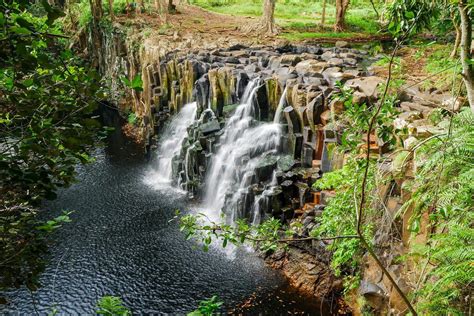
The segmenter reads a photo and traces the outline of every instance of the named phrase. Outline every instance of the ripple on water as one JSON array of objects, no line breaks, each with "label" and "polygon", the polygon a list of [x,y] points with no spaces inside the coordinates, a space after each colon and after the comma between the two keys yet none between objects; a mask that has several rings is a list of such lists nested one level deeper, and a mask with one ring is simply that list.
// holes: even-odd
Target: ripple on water
[{"label": "ripple on water", "polygon": [[[210,249],[209,254],[201,251],[196,243],[185,241],[175,222],[168,222],[174,215],[176,209],[187,210],[186,196],[173,190],[157,189],[142,180],[148,169],[147,163],[139,161],[116,161],[101,151],[95,164],[79,168],[79,182],[71,187],[60,192],[58,199],[46,205],[48,217],[54,216],[64,209],[71,209],[75,211],[72,215],[73,222],[66,225],[55,235],[55,245],[51,249],[50,261],[41,279],[42,287],[34,294],[36,306],[40,313],[48,313],[54,305],[62,314],[92,314],[97,299],[104,295],[116,295],[122,297],[126,305],[138,313],[160,312],[165,313],[184,313],[194,309],[200,300],[218,294],[230,307],[249,295],[258,287],[270,289],[281,285],[282,281],[275,272],[266,268],[261,261],[244,251],[237,251],[233,261],[217,249]],[[31,314],[34,310],[30,294],[24,288],[4,293],[9,299],[10,304],[0,307],[0,312],[4,314],[24,313]]]}]

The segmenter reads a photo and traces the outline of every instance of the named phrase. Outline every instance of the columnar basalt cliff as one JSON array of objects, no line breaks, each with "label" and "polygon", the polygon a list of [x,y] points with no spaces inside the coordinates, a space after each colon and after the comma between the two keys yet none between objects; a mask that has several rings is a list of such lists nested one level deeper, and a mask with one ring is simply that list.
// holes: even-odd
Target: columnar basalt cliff
[{"label": "columnar basalt cliff", "polygon": [[[344,155],[334,149],[340,144],[342,131],[335,122],[344,109],[344,104],[333,97],[340,89],[339,83],[353,89],[353,103],[372,103],[377,100],[379,88],[384,80],[371,74],[362,64],[370,64],[371,58],[364,50],[350,48],[347,42],[339,42],[333,47],[287,45],[265,46],[249,46],[227,41],[217,48],[215,43],[197,43],[190,40],[176,42],[164,41],[160,43],[123,33],[118,27],[102,33],[102,56],[98,63],[104,78],[109,78],[110,98],[124,115],[134,113],[138,119],[128,124],[132,134],[150,150],[154,148],[158,136],[166,137],[158,148],[158,169],[157,176],[201,199],[211,215],[217,218],[222,211],[230,222],[243,217],[256,224],[269,217],[277,218],[286,223],[297,222],[301,224],[301,236],[307,236],[315,228],[328,200],[334,195],[333,191],[312,189],[312,185],[324,173],[341,167],[345,161]],[[271,265],[282,270],[295,285],[311,295],[325,297],[342,289],[342,283],[330,270],[330,255],[326,248],[329,242],[320,241],[293,248],[285,253],[279,252],[267,258]],[[407,127],[411,133],[405,146],[439,132],[428,120],[434,102],[420,103],[418,99],[423,94],[413,89],[401,96],[401,107],[404,111],[394,123],[399,127]],[[367,258],[362,285],[359,290],[379,311],[389,305],[403,311],[405,306],[381,271],[371,258]],[[391,182],[379,190],[381,200],[388,201],[389,210],[393,215],[410,193],[403,188],[414,174],[410,168],[402,178]],[[403,242],[388,245],[393,253],[403,254],[403,247],[409,246],[409,233],[402,224]],[[143,84],[141,92],[124,86],[121,76],[132,79],[139,75]],[[387,145],[374,136],[369,150],[382,155],[386,153]],[[406,268],[394,262],[393,257],[383,259],[390,271],[400,271]],[[401,171],[389,160],[378,167],[392,174]],[[405,277],[399,277],[399,283],[405,283]]]}]

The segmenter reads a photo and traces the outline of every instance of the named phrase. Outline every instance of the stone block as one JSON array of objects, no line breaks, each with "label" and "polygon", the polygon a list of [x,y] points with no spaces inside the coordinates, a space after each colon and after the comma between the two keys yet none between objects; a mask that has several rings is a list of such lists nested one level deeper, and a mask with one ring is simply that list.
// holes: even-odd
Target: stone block
[{"label": "stone block", "polygon": [[288,106],[283,110],[288,126],[289,133],[292,134],[301,133],[302,131],[302,123],[299,117],[299,113],[298,115],[295,110],[292,106]]},{"label": "stone block", "polygon": [[291,134],[288,136],[289,144],[289,151],[292,156],[296,159],[300,159],[301,158],[303,143],[303,137],[301,133],[293,133],[295,134]]}]

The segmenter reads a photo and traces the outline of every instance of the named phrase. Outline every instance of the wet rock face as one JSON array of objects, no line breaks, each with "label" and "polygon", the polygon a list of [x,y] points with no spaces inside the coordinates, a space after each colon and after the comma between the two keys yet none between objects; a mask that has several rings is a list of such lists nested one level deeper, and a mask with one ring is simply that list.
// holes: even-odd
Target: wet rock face
[{"label": "wet rock face", "polygon": [[342,284],[341,280],[335,277],[330,268],[330,253],[322,247],[318,247],[310,249],[306,247],[300,248],[294,248],[292,247],[285,251],[280,250],[264,259],[273,267],[282,271],[284,275],[288,278],[291,284],[306,294],[317,297],[329,297],[333,294],[342,291]]},{"label": "wet rock face", "polygon": [[[144,104],[149,104],[153,111],[153,123],[157,131],[169,116],[178,112],[187,103],[193,101],[197,103],[196,122],[188,128],[188,135],[179,154],[173,161],[173,172],[176,176],[175,183],[195,194],[204,195],[206,178],[213,158],[224,145],[222,139],[228,121],[243,98],[249,83],[258,79],[252,98],[251,119],[247,128],[253,128],[264,122],[272,122],[277,112],[283,131],[278,155],[291,157],[296,162],[274,181],[274,174],[282,170],[278,159],[269,157],[260,162],[251,173],[245,175],[245,189],[233,188],[234,192],[226,192],[226,197],[239,200],[232,205],[239,208],[238,215],[250,218],[257,216],[251,212],[257,212],[260,219],[270,216],[286,219],[293,216],[294,211],[311,201],[310,187],[319,174],[320,170],[329,171],[333,164],[332,149],[338,139],[323,131],[332,114],[340,110],[330,99],[337,91],[335,81],[347,82],[357,92],[361,101],[376,98],[376,88],[379,83],[375,77],[361,78],[366,72],[357,63],[367,56],[365,52],[349,48],[342,42],[337,47],[329,48],[310,46],[261,47],[251,48],[240,46],[233,48],[170,53],[144,68],[148,93],[141,96]],[[249,163],[254,157],[244,155],[237,160],[223,163],[223,171],[230,163],[240,167]],[[308,168],[310,176],[290,171],[301,167]]]}]

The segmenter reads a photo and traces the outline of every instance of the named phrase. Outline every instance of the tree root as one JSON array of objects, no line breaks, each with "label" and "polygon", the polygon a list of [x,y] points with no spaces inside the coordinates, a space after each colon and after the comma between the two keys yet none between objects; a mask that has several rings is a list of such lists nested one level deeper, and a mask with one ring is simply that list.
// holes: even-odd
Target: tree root
[{"label": "tree root", "polygon": [[268,21],[261,20],[260,21],[253,23],[247,24],[240,27],[240,29],[243,33],[257,35],[263,35],[269,37],[278,35],[281,31],[281,28],[276,25],[277,24],[266,22]]}]

